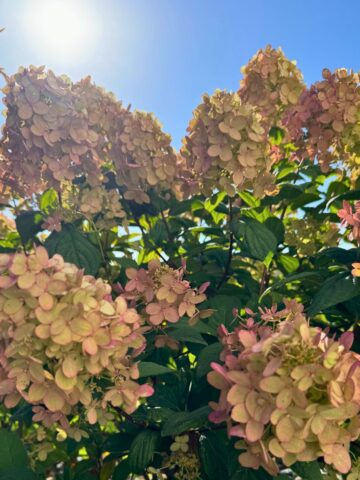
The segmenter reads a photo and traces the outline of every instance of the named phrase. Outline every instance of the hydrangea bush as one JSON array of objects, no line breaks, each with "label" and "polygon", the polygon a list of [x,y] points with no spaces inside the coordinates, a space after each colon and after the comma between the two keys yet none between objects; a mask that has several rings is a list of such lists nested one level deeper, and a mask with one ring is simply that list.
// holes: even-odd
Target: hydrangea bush
[{"label": "hydrangea bush", "polygon": [[130,109],[87,77],[75,83],[42,67],[29,66],[12,75],[3,72],[5,116],[0,146],[0,479],[85,480],[171,479],[186,480],[321,480],[354,480],[360,477],[360,90],[359,74],[340,68],[332,72],[325,68],[320,81],[307,86],[296,63],[287,59],[281,50],[266,46],[243,67],[238,92],[219,90],[205,95],[193,114],[178,152],[154,115]]}]

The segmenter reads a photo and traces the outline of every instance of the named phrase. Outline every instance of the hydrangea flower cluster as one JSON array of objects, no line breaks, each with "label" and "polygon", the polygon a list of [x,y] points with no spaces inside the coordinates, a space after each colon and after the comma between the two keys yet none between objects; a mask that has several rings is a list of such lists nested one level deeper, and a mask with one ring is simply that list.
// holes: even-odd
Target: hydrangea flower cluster
[{"label": "hydrangea flower cluster", "polygon": [[360,356],[350,351],[353,335],[347,331],[337,341],[319,328],[310,327],[303,313],[303,306],[293,301],[285,301],[285,308],[279,311],[274,307],[260,311],[260,319],[248,309],[249,317],[231,333],[221,326],[220,335],[224,348],[221,358],[225,364],[212,363],[213,370],[208,375],[208,382],[221,391],[219,402],[210,404],[214,410],[209,418],[216,423],[227,421],[229,435],[242,438],[235,445],[243,451],[238,458],[242,466],[254,468],[264,467],[272,476],[278,473],[276,458],[288,467],[297,461],[311,461],[323,456],[326,464],[332,465],[339,473],[347,473],[351,467],[349,448],[350,441],[357,439],[360,432]]},{"label": "hydrangea flower cluster", "polygon": [[297,104],[300,96],[305,88],[302,75],[294,62],[287,59],[281,49],[275,49],[268,45],[264,50],[260,49],[242,70],[244,77],[240,83],[240,88],[238,92],[243,102],[256,106],[262,114],[274,126],[277,122],[277,118],[278,114],[282,114],[289,106],[293,106]]},{"label": "hydrangea flower cluster", "polygon": [[299,149],[296,153],[296,157],[303,158],[318,159],[325,171],[331,162],[345,160],[359,165],[358,147],[360,139],[360,132],[358,123],[360,108],[359,74],[341,68],[332,73],[327,69],[323,69],[323,80],[315,83],[307,90],[303,92],[297,105],[288,111],[284,119],[284,123],[289,131],[292,139]]},{"label": "hydrangea flower cluster", "polygon": [[351,227],[351,231],[349,234],[349,239],[356,242],[360,243],[360,201],[355,202],[354,211],[352,207],[349,202],[343,200],[343,208],[338,211],[338,216],[342,221],[341,223],[346,227]]},{"label": "hydrangea flower cluster", "polygon": [[[74,85],[66,76],[56,77],[52,71],[45,71],[43,67],[20,68],[14,76],[6,77],[8,83],[3,90],[7,114],[1,144],[3,154],[0,159],[0,177],[4,184],[10,184],[14,192],[26,198],[52,187],[61,193],[67,183],[75,181],[80,198],[82,187],[89,188],[95,187],[104,189],[104,173],[109,170],[115,173],[118,184],[126,187],[125,198],[141,203],[150,201],[146,192],[151,188],[172,189],[181,158],[176,155],[170,144],[171,138],[162,131],[159,123],[152,115],[140,112],[131,112],[123,107],[113,95],[92,84],[89,76]],[[111,195],[118,205],[120,197],[116,189]]]},{"label": "hydrangea flower cluster", "polygon": [[75,266],[64,262],[61,256],[55,255],[50,260],[44,247],[37,247],[34,253],[27,255],[20,253],[0,255],[0,335],[2,348],[0,356],[0,392],[6,407],[11,408],[23,398],[34,407],[34,421],[41,421],[48,427],[57,421],[65,431],[70,428],[66,415],[75,414],[77,405],[82,405],[86,408],[88,422],[92,424],[107,418],[106,408],[108,404],[118,407],[131,414],[137,407],[141,398],[151,395],[153,390],[150,385],[139,385],[136,381],[139,374],[134,358],[145,346],[143,322],[135,309],[129,308],[125,299],[121,296],[112,301],[110,286],[102,280],[85,275]]},{"label": "hydrangea flower cluster", "polygon": [[171,137],[163,132],[159,123],[151,113],[137,112],[126,112],[121,119],[121,124],[117,123],[109,132],[109,138],[112,146],[109,152],[109,156],[114,166],[116,174],[117,183],[126,187],[125,198],[140,203],[150,203],[150,198],[146,192],[152,187],[161,191],[173,189],[175,180],[182,161],[181,157],[177,156],[171,146]]},{"label": "hydrangea flower cluster", "polygon": [[268,133],[263,124],[263,118],[252,106],[242,102],[238,94],[218,90],[212,96],[204,95],[202,104],[197,107],[188,128],[188,134],[183,141],[182,154],[186,160],[182,174],[184,182],[183,189],[186,194],[202,192],[209,196],[214,189],[225,190],[229,196],[234,196],[237,190],[252,188],[256,196],[260,197],[266,194],[277,193],[274,186],[275,176],[270,173],[274,160],[271,155],[271,149],[267,137]]},{"label": "hydrangea flower cluster", "polygon": [[[148,265],[148,269],[142,269],[129,268],[125,271],[129,281],[125,286],[125,295],[130,299],[142,300],[146,303],[145,313],[146,319],[149,324],[157,326],[165,322],[176,323],[181,317],[186,315],[192,321],[199,313],[197,305],[206,300],[205,290],[209,284],[204,284],[197,290],[193,289],[188,281],[183,279],[184,273],[184,267],[176,270],[167,265],[163,265],[157,260],[152,260]],[[165,341],[158,346],[163,346],[166,342]]]},{"label": "hydrangea flower cluster", "polygon": [[7,108],[7,114],[2,142],[2,146],[5,157],[5,165],[0,165],[5,175],[17,178],[17,190],[19,194],[28,195],[42,191],[46,188],[53,187],[58,190],[62,181],[73,181],[76,177],[85,175],[88,180],[97,182],[101,175],[100,171],[99,144],[105,141],[97,131],[97,125],[88,118],[87,106],[79,96],[75,95],[71,81],[65,76],[57,77],[51,71],[45,72],[43,67],[31,67],[26,69],[22,68],[13,76],[8,78],[7,84],[3,90],[5,94],[4,101]]}]

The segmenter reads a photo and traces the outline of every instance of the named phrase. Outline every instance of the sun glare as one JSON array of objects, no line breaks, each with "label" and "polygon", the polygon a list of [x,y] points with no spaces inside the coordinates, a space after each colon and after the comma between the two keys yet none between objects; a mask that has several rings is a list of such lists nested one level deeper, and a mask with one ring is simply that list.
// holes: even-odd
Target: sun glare
[{"label": "sun glare", "polygon": [[99,21],[96,17],[96,13],[89,1],[75,0],[32,0],[24,11],[23,16],[24,25],[27,32],[27,43],[40,54],[56,56],[58,60],[75,61],[89,57],[94,51],[100,31]]}]

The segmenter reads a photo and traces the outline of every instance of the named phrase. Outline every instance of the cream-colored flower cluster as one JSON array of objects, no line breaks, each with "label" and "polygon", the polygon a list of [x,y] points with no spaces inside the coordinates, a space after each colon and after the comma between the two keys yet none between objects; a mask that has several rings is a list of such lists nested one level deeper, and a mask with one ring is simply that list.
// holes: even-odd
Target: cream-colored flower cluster
[{"label": "cream-colored flower cluster", "polygon": [[238,459],[243,466],[254,468],[264,467],[272,476],[278,473],[277,459],[287,466],[299,461],[307,462],[323,457],[326,464],[332,465],[338,472],[347,473],[351,467],[349,448],[350,442],[357,439],[360,433],[360,356],[350,351],[353,336],[350,332],[344,333],[337,342],[319,328],[310,327],[303,313],[303,306],[292,301],[285,303],[285,309],[278,312],[275,307],[261,311],[260,319],[248,310],[249,318],[230,334],[223,326],[219,331],[225,348],[222,355],[223,365],[212,363],[213,371],[208,374],[208,382],[221,391],[219,402],[210,404],[214,410],[210,415],[211,420],[218,423],[227,421],[229,435],[242,438],[235,445],[243,450]]},{"label": "cream-colored flower cluster", "polygon": [[302,75],[294,62],[287,59],[281,49],[275,49],[268,45],[264,50],[259,50],[251,60],[241,70],[244,76],[240,83],[239,95],[243,101],[257,107],[267,121],[272,126],[276,124],[279,117],[289,107],[297,104],[300,96],[305,88]]},{"label": "cream-colored flower cluster", "polygon": [[[188,281],[183,279],[184,269],[182,268],[176,270],[166,265],[162,265],[158,260],[152,260],[148,265],[148,269],[143,269],[127,268],[126,273],[129,280],[125,287],[125,292],[129,298],[136,299],[142,299],[145,303],[145,314],[147,322],[155,326],[160,325],[164,322],[176,323],[183,316],[187,316],[191,321],[200,314],[197,305],[206,300],[206,295],[203,293],[209,284],[204,284],[197,290],[193,289]],[[157,345],[164,346],[166,342]]]},{"label": "cream-colored flower cluster", "polygon": [[[4,101],[7,108],[5,125],[1,142],[0,169],[0,187],[8,197],[11,192],[27,199],[34,194],[40,194],[48,188],[53,188],[61,194],[68,189],[69,182],[78,199],[85,199],[79,211],[87,213],[94,208],[95,203],[101,204],[100,208],[107,210],[100,222],[106,226],[124,217],[118,190],[114,187],[110,193],[106,192],[106,172],[113,172],[118,185],[124,187],[124,198],[140,203],[149,202],[148,189],[170,190],[174,187],[177,171],[182,160],[175,153],[170,144],[170,136],[162,132],[159,122],[152,115],[123,108],[113,95],[94,85],[88,77],[74,84],[65,76],[59,77],[41,67],[20,68],[15,75],[7,78]],[[63,209],[58,209],[56,222],[50,216],[49,225],[55,224],[59,227],[62,214],[66,215],[67,202],[63,201]],[[95,199],[96,191],[101,198]],[[108,208],[111,203],[114,208]]]},{"label": "cream-colored flower cluster", "polygon": [[271,171],[274,160],[271,155],[271,149],[268,139],[268,131],[264,128],[262,116],[250,105],[242,102],[238,94],[221,91],[216,91],[212,96],[204,95],[202,104],[195,109],[194,116],[188,127],[188,134],[183,141],[184,145],[181,151],[186,160],[183,173],[183,189],[186,194],[201,192],[209,196],[214,189],[225,190],[230,196],[234,196],[237,191],[249,188],[253,189],[255,195],[259,197],[277,192],[274,184],[275,178]]},{"label": "cream-colored flower cluster", "polygon": [[109,404],[131,414],[137,407],[141,398],[152,394],[152,386],[140,385],[136,382],[139,374],[134,358],[145,345],[141,319],[135,310],[128,307],[126,300],[120,296],[112,301],[110,286],[99,279],[84,275],[76,266],[64,262],[61,256],[56,255],[50,259],[44,247],[37,247],[34,253],[27,255],[21,253],[0,255],[0,332],[3,349],[1,354],[0,393],[4,398],[4,404],[9,408],[15,406],[22,397],[34,407],[34,421],[42,421],[47,427],[58,421],[64,429],[70,428],[66,416],[75,413],[78,405],[85,407],[89,423],[95,423],[107,415],[106,408]]},{"label": "cream-colored flower cluster", "polygon": [[359,74],[341,68],[332,73],[327,69],[323,69],[323,80],[315,83],[303,93],[298,104],[289,111],[284,119],[284,124],[298,149],[296,156],[300,159],[304,158],[317,159],[324,170],[328,169],[329,165],[337,161],[345,161],[349,166],[358,168],[360,164],[359,155],[360,129],[359,125],[360,115],[360,97]]},{"label": "cream-colored flower cluster", "polygon": [[109,137],[111,144],[109,155],[114,167],[118,184],[126,187],[124,198],[140,203],[149,203],[150,199],[147,192],[151,187],[160,191],[173,190],[178,171],[182,162],[181,157],[177,156],[171,145],[171,137],[163,132],[159,123],[152,114],[137,112],[125,112],[120,124],[116,124],[109,132]]}]

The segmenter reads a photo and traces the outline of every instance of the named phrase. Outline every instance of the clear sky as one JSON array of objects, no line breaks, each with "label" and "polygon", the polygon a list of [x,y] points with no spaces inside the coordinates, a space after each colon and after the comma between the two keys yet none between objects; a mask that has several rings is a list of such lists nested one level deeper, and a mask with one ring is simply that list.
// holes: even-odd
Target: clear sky
[{"label": "clear sky", "polygon": [[322,68],[346,67],[360,70],[360,41],[359,36],[360,0],[218,0],[0,0],[0,26],[7,28],[0,36],[0,65],[11,74],[21,65],[46,65],[58,74],[66,73],[75,80],[90,74],[97,83],[112,91],[126,104],[131,103],[134,108],[155,112],[167,132],[173,136],[173,144],[178,147],[194,108],[200,102],[202,93],[212,93],[215,88],[237,89],[240,77],[240,68],[260,48],[269,43],[276,47],[281,46],[289,58],[297,60],[308,84],[320,77]]}]

